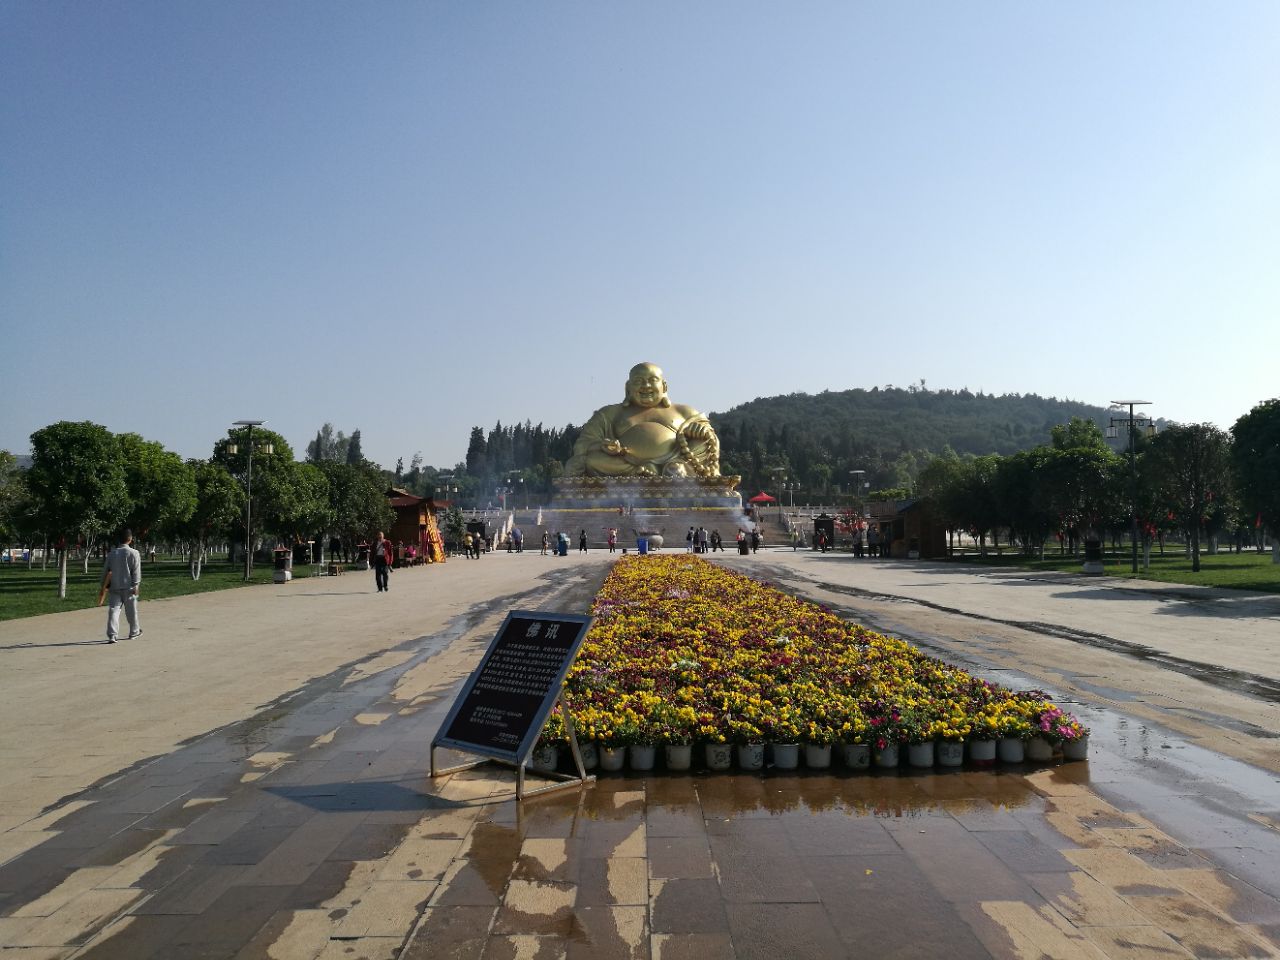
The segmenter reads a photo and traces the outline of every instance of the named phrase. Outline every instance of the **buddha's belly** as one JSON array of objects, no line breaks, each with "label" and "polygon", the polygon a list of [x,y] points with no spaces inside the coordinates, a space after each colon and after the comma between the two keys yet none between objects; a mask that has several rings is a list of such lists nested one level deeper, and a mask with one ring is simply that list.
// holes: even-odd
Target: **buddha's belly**
[{"label": "buddha's belly", "polygon": [[638,460],[652,461],[669,457],[675,450],[676,429],[668,425],[654,422],[647,422],[631,426],[618,437],[632,457]]}]

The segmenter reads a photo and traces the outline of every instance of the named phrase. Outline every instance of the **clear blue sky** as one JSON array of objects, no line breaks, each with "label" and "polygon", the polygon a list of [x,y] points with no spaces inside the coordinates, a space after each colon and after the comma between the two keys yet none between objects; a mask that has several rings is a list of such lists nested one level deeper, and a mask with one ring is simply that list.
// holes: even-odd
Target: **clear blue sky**
[{"label": "clear blue sky", "polygon": [[619,398],[628,366],[643,359],[663,365],[676,400],[713,412],[762,395],[894,383],[1053,395],[1093,402],[1140,396],[1158,417],[1229,425],[1258,401],[1280,394],[1280,3],[609,3],[63,2],[6,0],[0,13],[0,447],[26,453],[30,432],[57,419],[89,419],[159,441],[187,456],[204,456],[233,419],[265,418],[301,451],[323,421],[363,434],[365,454],[387,466],[420,450],[428,464],[460,460],[470,426],[527,419],[561,426]]}]

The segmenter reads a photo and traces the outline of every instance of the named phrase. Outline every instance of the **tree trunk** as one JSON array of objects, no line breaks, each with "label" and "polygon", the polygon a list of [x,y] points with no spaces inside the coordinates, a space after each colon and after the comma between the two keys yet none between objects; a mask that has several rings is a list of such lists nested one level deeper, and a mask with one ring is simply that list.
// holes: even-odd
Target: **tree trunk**
[{"label": "tree trunk", "polygon": [[1144,537],[1143,546],[1143,570],[1150,570],[1150,559],[1152,542],[1150,537]]},{"label": "tree trunk", "polygon": [[1280,564],[1280,539],[1273,539],[1272,544],[1272,564]]},{"label": "tree trunk", "polygon": [[1199,527],[1197,526],[1192,530],[1190,547],[1192,560],[1192,572],[1200,572],[1200,534]]},{"label": "tree trunk", "polygon": [[67,572],[68,552],[66,548],[59,551],[59,570],[58,595],[60,599],[66,599]]},{"label": "tree trunk", "polygon": [[193,581],[198,581],[201,577],[204,554],[203,544],[197,544],[192,546],[188,552],[190,567],[191,577]]},{"label": "tree trunk", "polygon": [[[42,555],[42,570],[46,570],[49,550],[49,540],[47,534],[44,538],[44,545]],[[29,558],[29,569],[30,567],[30,556]]]}]

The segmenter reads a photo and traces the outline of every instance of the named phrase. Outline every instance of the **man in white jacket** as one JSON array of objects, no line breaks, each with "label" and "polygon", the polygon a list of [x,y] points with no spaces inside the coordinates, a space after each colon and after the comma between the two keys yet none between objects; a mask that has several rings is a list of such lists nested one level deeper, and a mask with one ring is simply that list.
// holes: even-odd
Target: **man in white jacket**
[{"label": "man in white jacket", "polygon": [[134,639],[142,634],[137,611],[137,601],[141,578],[141,558],[139,552],[132,547],[132,532],[126,528],[121,532],[120,545],[108,554],[104,566],[102,587],[109,590],[109,608],[107,628],[107,643],[116,643],[121,608],[123,605],[130,627],[129,639]]}]

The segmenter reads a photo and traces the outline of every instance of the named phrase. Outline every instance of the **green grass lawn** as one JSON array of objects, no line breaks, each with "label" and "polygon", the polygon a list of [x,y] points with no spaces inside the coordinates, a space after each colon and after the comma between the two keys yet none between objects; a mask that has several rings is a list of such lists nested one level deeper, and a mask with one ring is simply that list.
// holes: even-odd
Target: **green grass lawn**
[{"label": "green grass lawn", "polygon": [[[1149,570],[1142,570],[1142,557],[1140,552],[1137,579],[1183,584],[1241,589],[1280,594],[1280,564],[1272,563],[1270,552],[1220,553],[1215,555],[1201,554],[1201,572],[1192,572],[1190,559],[1184,556],[1182,547],[1170,545],[1163,557],[1153,550]],[[985,557],[972,553],[955,556],[954,561],[997,566],[1010,566],[1031,570],[1050,570],[1074,573],[1081,573],[1082,557],[1061,556],[1047,549],[1043,562],[1022,556],[1014,550],[1005,549],[1002,555],[989,554]],[[1133,579],[1131,554],[1108,552],[1104,554],[1105,576]]]},{"label": "green grass lawn", "polygon": [[[24,564],[0,564],[0,620],[5,620],[92,607],[96,606],[101,574],[101,559],[90,562],[90,574],[83,575],[81,562],[69,562],[66,599],[57,597],[57,569],[53,563],[44,572],[37,566],[28,571]],[[141,600],[169,597],[271,583],[274,571],[270,563],[256,563],[251,583],[244,582],[243,563],[229,564],[224,558],[205,564],[200,581],[192,581],[187,563],[175,558],[162,558],[154,562],[143,562]],[[294,569],[295,578],[310,577],[312,566],[305,565]]]}]

